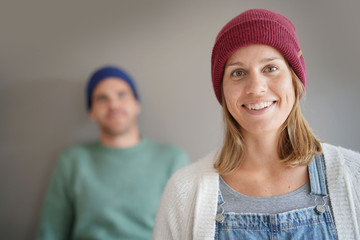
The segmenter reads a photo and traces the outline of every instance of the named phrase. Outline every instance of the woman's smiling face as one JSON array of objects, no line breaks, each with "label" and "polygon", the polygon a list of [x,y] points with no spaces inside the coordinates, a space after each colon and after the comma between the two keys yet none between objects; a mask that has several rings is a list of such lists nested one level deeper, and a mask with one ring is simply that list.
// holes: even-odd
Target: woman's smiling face
[{"label": "woman's smiling face", "polygon": [[227,107],[230,113],[240,126],[243,134],[263,134],[271,132],[278,133],[281,126],[285,122],[291,111],[295,101],[295,95],[292,80],[292,74],[289,66],[287,62],[280,52],[274,48],[266,45],[260,45],[256,44],[240,48],[231,55],[225,66],[223,80],[223,92]]}]

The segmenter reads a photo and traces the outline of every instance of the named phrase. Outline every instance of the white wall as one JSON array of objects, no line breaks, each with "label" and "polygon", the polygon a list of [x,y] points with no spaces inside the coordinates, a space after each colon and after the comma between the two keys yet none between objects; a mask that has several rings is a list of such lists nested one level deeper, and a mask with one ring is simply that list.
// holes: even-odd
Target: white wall
[{"label": "white wall", "polygon": [[249,8],[268,8],[288,16],[297,28],[308,70],[308,86],[302,109],[313,128],[324,141],[360,151],[360,113],[358,105],[360,98],[359,62],[360,54],[359,2],[355,0],[336,1],[242,0],[218,1],[214,0],[176,1],[165,0],[149,1],[132,0],[112,1],[81,0],[69,1],[14,1],[6,0],[1,2],[0,13],[0,204],[0,235],[2,239],[33,239],[35,233],[44,192],[58,153],[71,144],[97,139],[97,128],[88,118],[85,108],[84,89],[88,77],[95,68],[109,63],[122,66],[136,79],[141,97],[143,110],[140,120],[142,134],[160,141],[176,144],[186,150],[194,161],[222,142],[222,125],[221,110],[211,88],[210,63],[211,51],[216,35],[224,24],[237,14]]}]

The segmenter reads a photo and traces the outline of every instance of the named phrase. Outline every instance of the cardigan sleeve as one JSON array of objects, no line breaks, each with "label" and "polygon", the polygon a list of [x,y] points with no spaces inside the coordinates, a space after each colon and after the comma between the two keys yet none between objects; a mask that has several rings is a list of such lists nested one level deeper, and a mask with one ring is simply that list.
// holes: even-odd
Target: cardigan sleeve
[{"label": "cardigan sleeve", "polygon": [[344,155],[344,169],[345,173],[344,175],[346,186],[346,191],[348,196],[348,202],[350,207],[351,213],[351,219],[353,224],[354,232],[356,239],[360,239],[360,154],[356,152],[346,149],[340,148],[340,150],[344,152],[343,157]]},{"label": "cardigan sleeve", "polygon": [[325,158],[329,195],[333,212],[339,240],[344,239],[348,240],[353,239],[360,239],[360,228],[359,230],[360,221],[360,154],[356,152],[346,149],[340,147],[336,147],[328,144],[323,144],[323,150]]},{"label": "cardigan sleeve", "polygon": [[177,240],[181,240],[192,239],[193,215],[194,201],[193,203],[194,193],[193,188],[189,181],[190,180],[186,173],[186,167],[173,175],[168,182],[163,193],[157,214],[153,235],[154,240],[170,239]]},{"label": "cardigan sleeve", "polygon": [[214,239],[215,223],[215,218],[217,206],[218,180],[219,176],[215,170],[213,164],[217,151],[214,151],[204,158],[194,163],[179,170],[172,176],[167,185],[163,194],[157,216],[153,235],[153,239],[158,240],[166,239],[183,240],[188,240],[195,239],[199,240],[208,239]]}]

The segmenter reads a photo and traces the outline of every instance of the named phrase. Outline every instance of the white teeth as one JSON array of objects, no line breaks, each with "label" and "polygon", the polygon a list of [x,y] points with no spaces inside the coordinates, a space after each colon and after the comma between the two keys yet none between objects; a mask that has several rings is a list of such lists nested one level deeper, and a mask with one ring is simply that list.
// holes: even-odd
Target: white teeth
[{"label": "white teeth", "polygon": [[272,105],[273,102],[260,102],[262,103],[255,104],[251,104],[245,105],[245,107],[251,110],[260,110],[264,108],[269,107],[271,105]]}]

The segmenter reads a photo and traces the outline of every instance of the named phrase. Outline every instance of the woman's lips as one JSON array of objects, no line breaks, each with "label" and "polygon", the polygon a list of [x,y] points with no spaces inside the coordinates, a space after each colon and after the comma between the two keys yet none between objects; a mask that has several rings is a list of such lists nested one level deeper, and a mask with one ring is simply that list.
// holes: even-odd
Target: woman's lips
[{"label": "woman's lips", "polygon": [[243,108],[244,107],[250,110],[261,110],[265,108],[267,108],[274,104],[277,101],[265,101],[261,102],[247,104],[243,104]]}]

